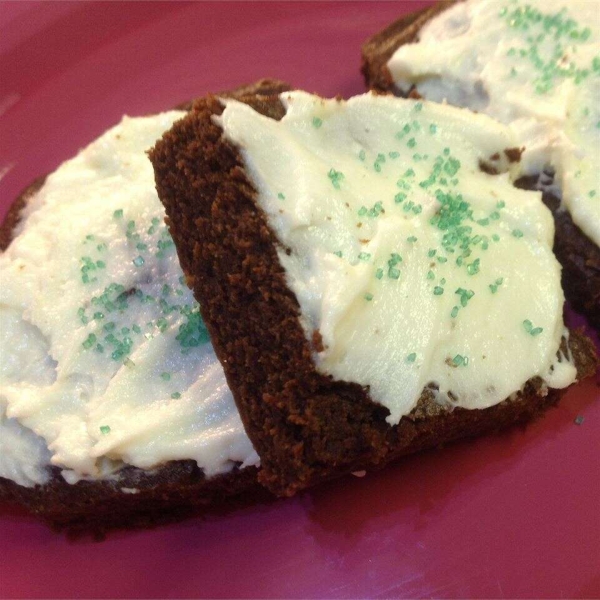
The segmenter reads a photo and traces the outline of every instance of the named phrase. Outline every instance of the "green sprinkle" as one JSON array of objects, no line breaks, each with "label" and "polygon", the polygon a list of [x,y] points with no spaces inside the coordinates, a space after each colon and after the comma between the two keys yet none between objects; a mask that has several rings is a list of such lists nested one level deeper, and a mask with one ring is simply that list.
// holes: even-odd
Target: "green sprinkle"
[{"label": "green sprinkle", "polygon": [[392,151],[388,153],[388,155],[391,159],[395,159],[399,157],[400,155],[400,153],[396,151]]},{"label": "green sprinkle", "polygon": [[407,240],[409,243],[413,243],[417,241],[418,239],[418,238],[414,236],[411,236],[407,238]]},{"label": "green sprinkle", "polygon": [[428,257],[434,257],[436,253],[436,249],[429,249],[428,252]]},{"label": "green sprinkle", "polygon": [[87,350],[88,349],[92,348],[92,347],[96,342],[96,335],[92,333],[90,333],[86,339],[82,344],[83,348]]},{"label": "green sprinkle", "polygon": [[523,321],[523,326],[526,332],[530,334],[533,337],[537,336],[543,332],[543,328],[539,327],[533,327],[533,323],[528,319],[527,319]]},{"label": "green sprinkle", "polygon": [[319,117],[313,117],[312,121],[312,125],[317,129],[321,127],[323,122]]},{"label": "green sprinkle", "polygon": [[492,294],[495,294],[500,286],[501,286],[503,282],[503,278],[497,278],[493,283],[488,286]]},{"label": "green sprinkle", "polygon": [[501,200],[496,203],[496,208],[501,209],[505,207],[506,206],[505,202]]},{"label": "green sprinkle", "polygon": [[444,289],[443,288],[439,286],[435,286],[433,292],[434,295],[438,296],[443,294],[444,293]]},{"label": "green sprinkle", "polygon": [[181,312],[186,318],[186,322],[179,326],[179,332],[176,338],[180,343],[181,347],[183,348],[182,352],[186,351],[193,347],[208,343],[210,340],[206,327],[200,315],[198,304],[191,307],[185,307]]},{"label": "green sprinkle", "polygon": [[410,138],[407,143],[407,145],[409,148],[413,148],[416,146],[416,142],[415,138]]},{"label": "green sprinkle", "polygon": [[430,124],[429,129],[429,130],[431,134],[435,134],[437,131],[437,125],[435,124]]},{"label": "green sprinkle", "polygon": [[369,293],[365,293],[364,298],[367,301],[371,301],[373,298],[373,294]]},{"label": "green sprinkle", "polygon": [[588,194],[589,197],[592,198],[596,196],[596,191],[594,190],[590,190]]},{"label": "green sprinkle", "polygon": [[427,274],[427,279],[430,280],[431,280],[435,279],[435,275],[434,275],[433,271],[429,270]]},{"label": "green sprinkle", "polygon": [[466,307],[468,303],[470,300],[474,295],[475,294],[473,290],[466,290],[462,288],[458,288],[454,293],[460,296],[460,303],[462,307]]},{"label": "green sprinkle", "polygon": [[410,168],[406,170],[403,176],[404,177],[411,177],[415,175],[415,171],[411,168]]},{"label": "green sprinkle", "polygon": [[516,238],[522,238],[524,234],[523,233],[522,231],[518,229],[514,229],[512,232],[512,235]]},{"label": "green sprinkle", "polygon": [[281,192],[280,191],[277,195],[278,199],[283,200],[285,199],[285,195]]},{"label": "green sprinkle", "polygon": [[414,110],[417,112],[419,112],[421,111],[423,107],[423,103],[421,102],[417,102],[414,106]]},{"label": "green sprinkle", "polygon": [[343,255],[341,250],[337,250],[339,251],[334,251],[336,252],[332,253],[340,258],[342,258]]},{"label": "green sprinkle", "polygon": [[368,216],[371,217],[377,217],[384,211],[382,203],[378,200],[368,212]]},{"label": "green sprinkle", "polygon": [[390,266],[388,270],[388,277],[391,279],[395,280],[399,279],[400,275],[400,270],[392,266]]},{"label": "green sprinkle", "polygon": [[460,170],[461,164],[459,160],[453,158],[449,158],[447,162],[444,165],[443,169],[449,176],[453,176]]},{"label": "green sprinkle", "polygon": [[181,393],[177,392],[175,392],[171,394],[171,398],[174,399],[179,399],[181,397]]},{"label": "green sprinkle", "polygon": [[100,269],[104,269],[106,266],[105,262],[100,260],[99,260],[95,262],[96,266],[96,267]]},{"label": "green sprinkle", "polygon": [[480,259],[477,259],[471,263],[467,266],[467,273],[470,275],[474,275],[478,273],[480,269]]},{"label": "green sprinkle", "polygon": [[400,192],[394,196],[394,200],[396,204],[401,203],[405,200],[407,196],[406,193],[402,192]]},{"label": "green sprinkle", "polygon": [[366,153],[364,149],[362,150],[360,150],[359,155],[358,154],[360,160],[363,161],[364,161],[366,157]]},{"label": "green sprinkle", "polygon": [[142,256],[138,256],[132,261],[135,266],[138,267],[142,266],[145,262],[144,258]]},{"label": "green sprinkle", "polygon": [[115,219],[119,219],[123,217],[123,209],[119,209],[114,211],[113,216]]},{"label": "green sprinkle", "polygon": [[109,433],[110,433],[111,429],[110,426],[106,425],[102,425],[99,429],[101,433],[101,434],[105,435]]},{"label": "green sprinkle", "polygon": [[362,206],[357,212],[358,216],[363,216],[367,214],[368,210],[366,206]]},{"label": "green sprinkle", "polygon": [[160,374],[162,380],[163,379],[165,381],[169,381],[171,378],[171,374],[168,372],[164,372]]},{"label": "green sprinkle", "polygon": [[452,360],[452,364],[455,366],[467,366],[469,362],[469,361],[468,357],[465,357],[459,354],[457,354]]},{"label": "green sprinkle", "polygon": [[451,312],[451,316],[452,318],[456,318],[458,314],[459,310],[459,307],[455,305],[452,310]]},{"label": "green sprinkle", "polygon": [[400,254],[394,252],[390,254],[390,260],[388,261],[388,265],[393,266],[394,266],[402,262],[403,260]]},{"label": "green sprinkle", "polygon": [[416,353],[413,352],[406,356],[406,362],[410,363],[414,363],[417,357]]},{"label": "green sprinkle", "polygon": [[340,189],[340,184],[342,183],[340,182],[344,180],[344,174],[341,172],[337,171],[333,168],[332,167],[328,173],[328,176],[331,181],[334,188],[336,189]]},{"label": "green sprinkle", "polygon": [[384,274],[384,272],[382,268],[378,268],[375,273],[375,277],[380,280],[381,280]]},{"label": "green sprinkle", "polygon": [[132,327],[132,329],[135,333],[140,334],[141,332],[141,328],[136,324],[135,323]]},{"label": "green sprinkle", "polygon": [[362,261],[367,261],[371,258],[371,254],[366,252],[362,252],[358,254],[358,259]]}]

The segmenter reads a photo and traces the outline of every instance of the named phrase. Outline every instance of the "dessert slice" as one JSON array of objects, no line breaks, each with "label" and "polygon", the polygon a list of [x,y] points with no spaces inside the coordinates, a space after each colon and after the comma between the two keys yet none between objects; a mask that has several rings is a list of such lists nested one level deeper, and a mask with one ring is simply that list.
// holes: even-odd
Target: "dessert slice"
[{"label": "dessert slice", "polygon": [[600,31],[597,3],[586,0],[543,0],[508,2],[493,0],[470,0],[463,2],[439,2],[428,9],[401,19],[363,44],[363,73],[369,87],[402,95],[412,94],[436,101],[443,101],[488,114],[513,128],[521,154],[523,178],[517,185],[541,189],[546,203],[553,211],[556,223],[555,253],[563,266],[563,284],[568,301],[600,329],[600,133]]},{"label": "dessert slice", "polygon": [[570,384],[594,371],[596,358],[590,340],[564,328],[560,266],[552,253],[553,221],[539,194],[514,188],[520,165],[510,160],[516,140],[510,129],[485,116],[438,104],[367,94],[342,102],[295,91],[256,104],[210,97],[197,101],[190,113],[163,136],[151,152],[157,187],[186,277],[194,291],[249,436],[261,458],[261,481],[277,494],[289,494],[324,479],[353,471],[378,467],[399,456],[527,420],[553,404]]},{"label": "dessert slice", "polygon": [[[238,495],[248,498],[261,491],[256,479],[259,460],[245,431],[193,297],[185,284],[172,241],[164,223],[164,210],[155,192],[152,167],[145,153],[160,135],[186,112],[177,110],[146,117],[126,118],[46,178],[40,179],[16,200],[0,231],[0,433],[0,498],[20,503],[54,525],[72,529],[105,530],[115,526],[150,525]],[[233,93],[239,97],[249,92],[254,99],[288,88],[280,82],[264,81]]]}]

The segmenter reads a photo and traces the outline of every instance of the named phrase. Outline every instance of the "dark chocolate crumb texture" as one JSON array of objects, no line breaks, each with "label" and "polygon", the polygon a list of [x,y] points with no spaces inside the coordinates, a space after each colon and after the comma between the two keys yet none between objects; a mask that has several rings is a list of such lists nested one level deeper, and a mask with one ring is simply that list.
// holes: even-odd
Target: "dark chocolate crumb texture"
[{"label": "dark chocolate crumb texture", "polygon": [[597,3],[586,0],[534,0],[509,2],[501,0],[467,0],[436,3],[424,11],[403,17],[368,40],[362,47],[362,70],[369,88],[401,95],[412,94],[486,113],[511,127],[518,139],[518,146],[524,149],[521,157],[524,182],[535,185],[544,192],[544,200],[554,213],[556,231],[555,252],[563,267],[563,284],[567,298],[575,309],[586,315],[591,324],[600,330],[600,152],[600,29]]},{"label": "dark chocolate crumb texture", "polygon": [[150,153],[158,190],[188,283],[192,286],[247,431],[261,459],[260,480],[277,494],[291,494],[318,481],[356,470],[376,468],[402,455],[525,421],[556,402],[567,386],[595,371],[596,359],[591,341],[564,328],[560,267],[552,252],[553,219],[540,200],[541,193],[519,190],[512,184],[522,174],[517,140],[511,130],[487,117],[433,103],[369,94],[346,100],[327,100],[298,91],[258,102],[225,100],[210,96],[196,102],[190,113],[167,132]]},{"label": "dark chocolate crumb texture", "polygon": [[[186,112],[177,110],[146,117],[125,118],[49,176],[38,180],[14,203],[0,230],[1,318],[0,425],[0,498],[22,504],[54,525],[75,529],[105,530],[117,526],[147,525],[190,513],[202,506],[219,504],[234,496],[253,497],[260,488],[256,476],[259,460],[245,431],[193,296],[185,283],[172,240],[164,224],[164,210],[156,195],[151,164],[145,154],[159,136]],[[232,93],[238,97],[248,93],[262,96],[288,89],[284,83],[266,80]]]}]

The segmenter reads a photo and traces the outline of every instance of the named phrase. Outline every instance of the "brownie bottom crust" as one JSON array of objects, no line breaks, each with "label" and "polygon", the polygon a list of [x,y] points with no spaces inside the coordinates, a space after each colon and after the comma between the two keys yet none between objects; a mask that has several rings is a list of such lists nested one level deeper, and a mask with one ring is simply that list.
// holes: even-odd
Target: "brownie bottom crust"
[{"label": "brownie bottom crust", "polygon": [[129,529],[155,526],[205,512],[211,507],[226,507],[268,498],[270,494],[257,482],[257,467],[235,468],[229,473],[206,479],[194,461],[175,461],[152,471],[147,471],[127,466],[112,479],[96,481],[81,481],[75,484],[68,484],[62,477],[58,469],[53,469],[50,481],[45,484],[32,487],[24,487],[0,477],[0,502],[17,503],[58,530],[64,530],[71,534],[90,533],[100,536],[110,530],[121,528]]}]

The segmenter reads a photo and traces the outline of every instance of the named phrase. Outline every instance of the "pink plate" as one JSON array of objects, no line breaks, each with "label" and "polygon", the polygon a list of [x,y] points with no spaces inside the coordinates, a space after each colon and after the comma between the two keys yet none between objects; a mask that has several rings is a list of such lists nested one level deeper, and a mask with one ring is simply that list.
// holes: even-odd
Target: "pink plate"
[{"label": "pink plate", "polygon": [[[516,430],[408,459],[380,473],[336,482],[297,497],[147,531],[114,533],[101,543],[88,540],[68,541],[16,508],[0,510],[0,597],[9,597],[489,597],[600,597],[600,470],[598,466],[600,417],[599,381],[588,381],[570,392],[557,409],[524,430]],[[0,217],[21,189],[39,175],[50,171],[126,114],[137,115],[159,111],[196,96],[270,76],[323,95],[350,95],[364,90],[359,70],[361,41],[401,15],[427,3],[419,2],[376,3],[166,3],[7,3],[0,9]]]}]

